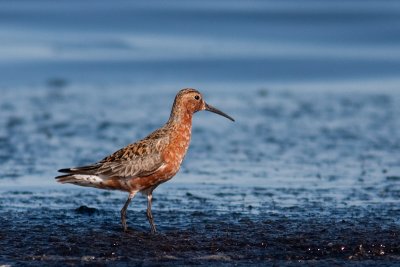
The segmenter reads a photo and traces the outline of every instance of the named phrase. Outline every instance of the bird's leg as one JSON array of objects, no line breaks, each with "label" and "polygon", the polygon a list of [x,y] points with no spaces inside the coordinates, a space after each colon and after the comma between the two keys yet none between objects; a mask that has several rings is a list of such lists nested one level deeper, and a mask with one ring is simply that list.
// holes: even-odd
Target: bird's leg
[{"label": "bird's leg", "polygon": [[150,224],[151,228],[151,232],[152,234],[156,233],[156,229],[153,218],[151,209],[152,203],[152,191],[150,191],[147,196],[148,202],[147,208],[147,212],[146,214]]},{"label": "bird's leg", "polygon": [[135,193],[130,193],[127,200],[124,205],[122,209],[121,210],[121,221],[123,228],[123,229],[126,233],[127,229],[126,216],[127,209],[132,199],[135,195]]}]

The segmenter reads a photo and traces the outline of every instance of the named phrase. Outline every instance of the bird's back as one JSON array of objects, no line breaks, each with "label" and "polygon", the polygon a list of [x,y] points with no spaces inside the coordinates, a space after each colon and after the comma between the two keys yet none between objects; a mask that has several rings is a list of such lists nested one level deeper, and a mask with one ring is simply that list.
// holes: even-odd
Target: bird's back
[{"label": "bird's back", "polygon": [[[60,183],[68,183],[104,189],[114,189],[126,191],[131,191],[136,190],[140,191],[170,179],[178,171],[189,144],[191,127],[168,123],[153,132],[145,138],[129,145],[117,151],[94,164],[86,166],[58,170],[68,174],[55,177]],[[147,187],[145,180],[149,181]]]}]

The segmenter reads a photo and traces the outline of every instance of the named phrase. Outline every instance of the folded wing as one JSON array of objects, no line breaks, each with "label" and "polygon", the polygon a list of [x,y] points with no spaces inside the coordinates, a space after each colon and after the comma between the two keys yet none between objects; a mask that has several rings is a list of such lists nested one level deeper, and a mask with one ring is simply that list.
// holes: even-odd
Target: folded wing
[{"label": "folded wing", "polygon": [[155,140],[145,139],[119,150],[97,163],[91,165],[58,170],[61,172],[71,174],[75,174],[94,175],[105,178],[110,177],[130,178],[135,177],[142,177],[150,175],[160,168],[164,163],[162,156],[162,151],[168,141],[166,137]]}]

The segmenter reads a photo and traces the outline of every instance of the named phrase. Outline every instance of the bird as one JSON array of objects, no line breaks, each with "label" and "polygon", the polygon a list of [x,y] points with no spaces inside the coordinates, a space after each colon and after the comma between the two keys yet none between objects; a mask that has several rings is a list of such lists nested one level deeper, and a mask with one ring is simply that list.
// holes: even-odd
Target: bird
[{"label": "bird", "polygon": [[65,174],[55,177],[57,181],[63,184],[67,183],[87,187],[92,187],[100,189],[125,191],[129,193],[128,197],[120,212],[123,231],[127,232],[126,214],[129,205],[134,196],[139,192],[147,196],[147,208],[146,215],[150,225],[152,234],[156,233],[156,228],[151,210],[152,204],[153,192],[158,186],[174,177],[179,170],[188,149],[191,137],[192,123],[193,114],[199,111],[206,110],[220,115],[227,118],[232,121],[235,121],[232,117],[205,102],[202,95],[198,90],[191,88],[186,88],[179,91],[174,100],[168,121],[160,128],[154,131],[146,137],[125,147],[118,150],[110,155],[95,163],[90,165],[70,168],[65,168],[57,171]]}]

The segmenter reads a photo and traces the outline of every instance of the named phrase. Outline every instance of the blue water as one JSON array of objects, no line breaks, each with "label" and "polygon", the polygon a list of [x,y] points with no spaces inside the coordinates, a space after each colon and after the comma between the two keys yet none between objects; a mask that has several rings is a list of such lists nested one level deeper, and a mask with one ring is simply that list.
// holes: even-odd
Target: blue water
[{"label": "blue water", "polygon": [[242,83],[242,90],[249,89],[246,85],[252,84],[292,86],[301,83],[323,83],[320,87],[335,82],[356,83],[360,89],[371,82],[397,84],[400,71],[400,2],[373,0],[365,1],[287,1],[170,1],[112,1],[4,1],[0,1],[0,85],[4,90],[10,86],[41,86],[51,79],[65,79],[68,83],[105,84],[158,85],[184,87],[200,87],[217,83],[225,86]]}]

